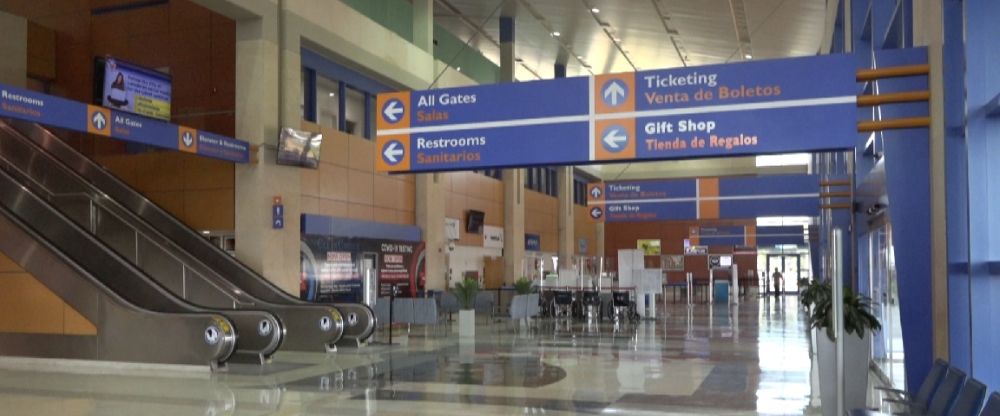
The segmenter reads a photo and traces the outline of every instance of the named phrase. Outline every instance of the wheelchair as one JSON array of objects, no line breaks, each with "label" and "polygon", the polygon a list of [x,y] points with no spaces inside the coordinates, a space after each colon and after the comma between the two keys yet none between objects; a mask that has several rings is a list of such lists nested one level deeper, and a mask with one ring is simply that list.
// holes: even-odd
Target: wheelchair
[{"label": "wheelchair", "polygon": [[632,323],[636,322],[639,318],[635,303],[631,298],[630,292],[626,291],[613,291],[612,298],[607,313],[610,320],[616,324],[626,321]]},{"label": "wheelchair", "polygon": [[574,300],[572,292],[563,290],[553,291],[552,308],[552,316],[556,318],[563,317],[567,318],[572,317]]}]

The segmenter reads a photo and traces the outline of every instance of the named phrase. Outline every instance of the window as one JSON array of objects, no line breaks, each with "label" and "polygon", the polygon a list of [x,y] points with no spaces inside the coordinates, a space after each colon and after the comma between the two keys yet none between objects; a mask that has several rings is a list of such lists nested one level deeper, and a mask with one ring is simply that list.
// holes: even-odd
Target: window
[{"label": "window", "polygon": [[322,126],[335,129],[340,129],[339,123],[340,115],[339,82],[319,75],[316,78],[316,123]]},{"label": "window", "polygon": [[345,110],[344,116],[345,124],[342,129],[345,133],[369,138],[365,133],[366,117],[365,93],[348,86],[346,89]]},{"label": "window", "polygon": [[586,183],[578,179],[574,179],[573,199],[575,204],[583,206],[587,206],[587,190]]},{"label": "window", "polygon": [[558,196],[557,172],[555,168],[542,167],[526,168],[526,178],[525,187],[550,196]]}]

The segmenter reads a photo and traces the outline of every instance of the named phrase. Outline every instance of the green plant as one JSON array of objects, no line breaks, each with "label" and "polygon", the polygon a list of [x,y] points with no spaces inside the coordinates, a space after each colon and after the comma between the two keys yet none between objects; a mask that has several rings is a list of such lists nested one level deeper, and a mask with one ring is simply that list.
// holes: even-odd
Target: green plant
[{"label": "green plant", "polygon": [[[811,328],[824,329],[829,339],[834,340],[834,330],[832,322],[832,311],[833,301],[832,286],[828,281],[820,282],[814,281],[806,286],[800,296],[800,301],[809,308],[808,319]],[[881,330],[881,325],[877,318],[871,314],[871,302],[869,298],[855,292],[846,286],[843,293],[843,300],[844,329],[846,334],[855,333],[859,338],[863,338],[866,332],[876,332]]]},{"label": "green plant", "polygon": [[521,277],[514,283],[514,287],[518,295],[519,294],[528,294],[532,293],[532,284],[531,280],[530,280],[525,277]]},{"label": "green plant", "polygon": [[477,280],[467,278],[462,282],[456,283],[452,291],[455,295],[462,310],[475,309],[475,302],[479,289],[479,284]]}]

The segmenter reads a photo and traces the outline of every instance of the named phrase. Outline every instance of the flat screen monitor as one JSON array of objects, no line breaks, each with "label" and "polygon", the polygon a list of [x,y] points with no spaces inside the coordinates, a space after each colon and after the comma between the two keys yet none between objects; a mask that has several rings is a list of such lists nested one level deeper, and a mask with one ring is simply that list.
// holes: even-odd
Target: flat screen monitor
[{"label": "flat screen monitor", "polygon": [[109,57],[97,57],[95,61],[95,77],[94,81],[95,103],[113,109],[167,121],[171,120],[171,105],[172,81],[169,75],[159,71]]},{"label": "flat screen monitor", "polygon": [[484,219],[485,213],[481,211],[474,210],[470,210],[467,215],[466,230],[469,233],[480,234],[484,223]]},{"label": "flat screen monitor", "polygon": [[732,265],[732,256],[728,255],[721,255],[719,259],[719,266],[722,267],[731,267]]},{"label": "flat screen monitor", "polygon": [[277,163],[283,165],[298,166],[310,168],[318,168],[320,160],[321,148],[323,138],[322,134],[298,130],[290,128],[283,128],[280,132],[277,153]]}]

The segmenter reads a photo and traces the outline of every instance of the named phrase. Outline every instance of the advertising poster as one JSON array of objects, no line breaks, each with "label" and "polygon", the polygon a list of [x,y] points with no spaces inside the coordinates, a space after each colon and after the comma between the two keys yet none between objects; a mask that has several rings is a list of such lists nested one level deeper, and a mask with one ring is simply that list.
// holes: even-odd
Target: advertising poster
[{"label": "advertising poster", "polygon": [[363,295],[363,265],[366,260],[374,258],[378,276],[379,296],[388,296],[392,284],[400,288],[400,296],[412,298],[425,284],[424,265],[424,242],[407,242],[305,234],[302,238],[300,251],[301,261],[300,296],[303,300],[322,302],[361,302]]},{"label": "advertising poster", "polygon": [[663,270],[672,271],[684,271],[684,255],[664,255],[661,262]]},{"label": "advertising poster", "polygon": [[657,256],[661,255],[661,240],[657,239],[638,239],[637,242],[637,249],[642,250],[644,255],[651,256]]},{"label": "advertising poster", "polygon": [[151,70],[117,60],[109,58],[105,60],[104,83],[103,93],[101,98],[102,104],[106,107],[150,117],[169,121],[171,116],[171,80],[167,75]]}]

